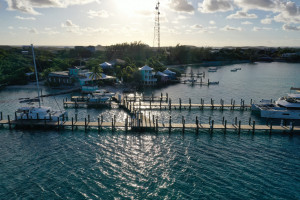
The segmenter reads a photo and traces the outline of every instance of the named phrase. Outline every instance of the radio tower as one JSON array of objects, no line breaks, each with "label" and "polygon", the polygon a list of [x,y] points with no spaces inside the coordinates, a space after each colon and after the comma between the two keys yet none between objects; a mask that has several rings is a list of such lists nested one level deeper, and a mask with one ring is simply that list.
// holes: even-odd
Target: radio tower
[{"label": "radio tower", "polygon": [[157,50],[161,49],[160,48],[160,24],[159,17],[160,13],[159,8],[160,3],[159,0],[158,1],[155,8],[156,9],[155,18],[154,34],[153,48],[154,46],[155,48],[157,44]]}]

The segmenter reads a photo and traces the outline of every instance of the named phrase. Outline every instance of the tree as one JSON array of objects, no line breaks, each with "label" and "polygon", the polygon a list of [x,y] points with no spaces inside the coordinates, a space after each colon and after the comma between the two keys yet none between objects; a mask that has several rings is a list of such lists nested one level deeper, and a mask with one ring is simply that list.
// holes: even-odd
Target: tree
[{"label": "tree", "polygon": [[92,79],[93,83],[94,86],[94,81],[100,79],[98,78],[102,78],[102,68],[98,66],[94,66],[94,68],[93,66],[91,70],[92,74],[91,72],[90,77]]}]

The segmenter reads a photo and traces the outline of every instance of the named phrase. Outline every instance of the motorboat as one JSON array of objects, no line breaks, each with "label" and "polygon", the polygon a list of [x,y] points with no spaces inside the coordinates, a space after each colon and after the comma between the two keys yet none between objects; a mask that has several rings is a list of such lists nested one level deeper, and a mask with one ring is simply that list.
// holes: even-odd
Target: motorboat
[{"label": "motorboat", "polygon": [[[40,104],[37,106],[32,105],[18,108],[16,112],[16,120],[44,120],[53,121],[57,122],[58,120],[62,122],[63,120],[67,118],[68,114],[65,110],[54,110],[50,107],[41,106],[39,83],[38,79],[37,70],[35,59],[34,48],[32,44],[31,45],[34,65],[35,71],[36,80],[38,97],[33,99]],[[24,102],[28,102],[27,99],[25,99]]]},{"label": "motorboat", "polygon": [[252,104],[252,111],[257,112],[259,112],[261,117],[268,118],[290,119],[300,119],[300,94],[288,94],[288,95],[284,97],[280,97],[277,101],[273,102],[269,100],[263,100],[258,104]]},{"label": "motorboat", "polygon": [[93,94],[88,94],[88,102],[97,103],[104,103],[108,101],[111,97],[110,96],[106,96],[101,93],[91,93]]},{"label": "motorboat", "polygon": [[102,96],[111,97],[115,96],[115,93],[110,92],[104,89],[99,89],[101,90],[97,90],[91,94],[97,96]]},{"label": "motorboat", "polygon": [[208,72],[217,72],[217,67],[210,67],[208,70]]},{"label": "motorboat", "polygon": [[232,72],[237,72],[237,68],[235,68],[233,69],[229,70]]}]

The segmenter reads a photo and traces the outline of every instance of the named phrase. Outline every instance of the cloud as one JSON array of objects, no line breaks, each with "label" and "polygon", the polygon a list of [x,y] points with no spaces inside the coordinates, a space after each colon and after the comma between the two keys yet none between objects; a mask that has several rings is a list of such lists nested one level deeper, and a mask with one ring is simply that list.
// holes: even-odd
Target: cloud
[{"label": "cloud", "polygon": [[170,5],[171,9],[172,9],[176,11],[181,12],[194,13],[195,8],[186,0],[171,0]]},{"label": "cloud", "polygon": [[227,31],[242,31],[242,28],[240,27],[232,27],[228,25],[226,25],[226,26],[220,29],[220,30]]},{"label": "cloud", "polygon": [[36,20],[36,18],[34,17],[25,17],[19,16],[15,16],[15,18],[22,20]]},{"label": "cloud", "polygon": [[191,28],[196,29],[203,29],[203,26],[198,24],[194,24],[196,25],[191,26]]},{"label": "cloud", "polygon": [[280,4],[280,0],[234,0],[235,4],[241,7],[245,10],[256,9],[271,11],[278,7]]},{"label": "cloud", "polygon": [[[300,8],[295,2],[288,0],[234,0],[234,3],[239,7],[243,9],[243,11],[251,10],[251,9],[268,11],[270,12],[277,13],[277,15],[272,19],[277,22],[290,23],[300,23]],[[270,22],[266,20],[266,21],[263,22],[269,23]]]},{"label": "cloud", "polygon": [[274,19],[268,18],[264,18],[266,19],[262,19],[261,22],[263,24],[271,24],[273,20]]},{"label": "cloud", "polygon": [[238,11],[234,14],[230,14],[232,15],[227,16],[227,19],[243,19],[241,18],[246,19],[252,19],[257,18],[257,15],[253,14],[250,14],[246,12],[242,11]]},{"label": "cloud", "polygon": [[253,27],[252,31],[253,30],[254,31],[258,31],[269,30],[273,30],[271,28],[265,27]]},{"label": "cloud", "polygon": [[233,6],[232,1],[228,0],[203,0],[203,2],[202,3],[198,3],[199,8],[198,9],[200,12],[205,13],[223,12],[224,12],[228,11],[233,10]]},{"label": "cloud", "polygon": [[8,29],[13,30],[15,28],[13,26],[9,26]]},{"label": "cloud", "polygon": [[38,34],[39,33],[36,28],[31,28],[30,30],[29,28],[29,33]]},{"label": "cloud", "polygon": [[285,24],[282,26],[283,30],[290,31],[300,31],[300,25],[299,27],[293,26],[286,24]]},{"label": "cloud", "polygon": [[109,17],[109,13],[105,10],[96,11],[94,10],[89,10],[88,13],[89,16],[87,17],[92,18],[98,17],[102,18],[106,18]]},{"label": "cloud", "polygon": [[152,16],[153,15],[153,11],[147,10],[137,10],[136,13],[144,16]]},{"label": "cloud", "polygon": [[216,22],[212,20],[211,20],[208,22],[212,25],[216,24]]},{"label": "cloud", "polygon": [[70,20],[66,20],[64,24],[63,22],[61,25],[62,28],[66,29],[67,33],[68,32],[74,33],[79,35],[86,34],[101,32],[101,33],[109,31],[107,29],[101,28],[85,27],[80,27],[79,25],[75,24]]},{"label": "cloud", "polygon": [[34,9],[38,8],[49,8],[54,7],[61,8],[65,8],[72,5],[82,5],[94,2],[96,2],[100,3],[99,0],[6,0],[8,5],[7,11],[8,10],[15,11],[19,11],[25,13],[34,15],[38,15],[41,14]]},{"label": "cloud", "polygon": [[254,23],[247,21],[245,21],[240,24],[246,25],[250,25]]}]

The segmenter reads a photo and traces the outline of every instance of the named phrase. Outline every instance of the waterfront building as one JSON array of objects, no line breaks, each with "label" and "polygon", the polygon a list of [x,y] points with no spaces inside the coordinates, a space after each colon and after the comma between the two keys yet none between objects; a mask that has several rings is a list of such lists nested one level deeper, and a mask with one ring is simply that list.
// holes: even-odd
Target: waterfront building
[{"label": "waterfront building", "polygon": [[156,73],[157,81],[157,82],[162,83],[167,83],[170,79],[170,77],[166,74],[159,71],[159,72]]},{"label": "waterfront building", "polygon": [[162,72],[167,75],[168,75],[171,80],[176,79],[176,73],[172,71],[167,68],[167,69]]},{"label": "waterfront building", "polygon": [[156,85],[157,81],[156,77],[155,79],[154,77],[155,73],[153,72],[153,68],[150,67],[146,65],[140,68],[139,69],[140,73],[142,77],[142,81],[144,85]]}]

